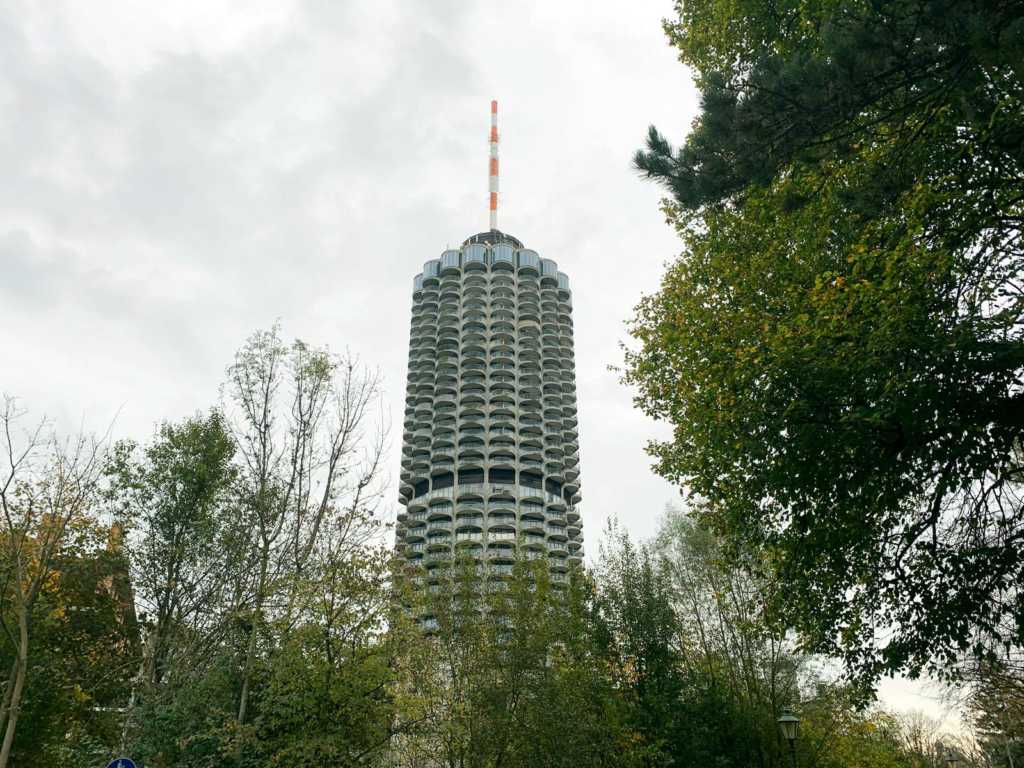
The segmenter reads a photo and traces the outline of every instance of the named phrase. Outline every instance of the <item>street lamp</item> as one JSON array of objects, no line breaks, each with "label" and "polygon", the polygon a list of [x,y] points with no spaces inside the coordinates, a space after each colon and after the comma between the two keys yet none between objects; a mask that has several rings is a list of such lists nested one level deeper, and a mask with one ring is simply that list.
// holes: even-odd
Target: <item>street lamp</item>
[{"label": "street lamp", "polygon": [[[798,727],[800,719],[792,713],[789,709],[785,709],[777,720],[780,729],[783,736],[789,743],[793,768],[797,767],[795,744],[798,734]],[[950,767],[955,768],[955,766]]]}]

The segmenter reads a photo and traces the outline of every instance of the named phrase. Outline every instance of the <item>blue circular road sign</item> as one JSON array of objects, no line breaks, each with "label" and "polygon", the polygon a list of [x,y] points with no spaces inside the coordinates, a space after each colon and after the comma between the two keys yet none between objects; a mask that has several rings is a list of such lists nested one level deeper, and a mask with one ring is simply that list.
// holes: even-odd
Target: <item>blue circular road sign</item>
[{"label": "blue circular road sign", "polygon": [[136,768],[135,763],[131,759],[124,757],[113,760],[105,768]]}]

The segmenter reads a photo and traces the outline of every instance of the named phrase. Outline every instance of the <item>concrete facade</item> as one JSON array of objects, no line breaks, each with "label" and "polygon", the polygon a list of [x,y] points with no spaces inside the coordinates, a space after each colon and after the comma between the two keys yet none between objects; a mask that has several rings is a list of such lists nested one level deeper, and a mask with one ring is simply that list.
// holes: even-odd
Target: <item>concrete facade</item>
[{"label": "concrete facade", "polygon": [[568,278],[550,259],[544,259],[510,235],[492,231],[470,237],[460,249],[445,251],[439,259],[428,261],[414,282],[400,489],[401,511],[396,530],[396,547],[409,563],[424,565],[429,582],[462,550],[481,561],[492,578],[509,573],[516,558],[546,559],[555,583],[565,581],[567,568],[583,558],[577,410],[573,345],[572,302]]}]

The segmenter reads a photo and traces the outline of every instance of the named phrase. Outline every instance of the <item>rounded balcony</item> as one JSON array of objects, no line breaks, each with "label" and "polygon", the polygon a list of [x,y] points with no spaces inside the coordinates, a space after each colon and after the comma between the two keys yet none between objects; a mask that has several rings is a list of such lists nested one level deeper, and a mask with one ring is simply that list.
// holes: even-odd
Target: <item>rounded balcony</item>
[{"label": "rounded balcony", "polygon": [[432,533],[428,532],[428,537],[426,540],[426,548],[428,553],[434,551],[440,551],[446,553],[451,553],[452,535],[450,532],[445,532]]},{"label": "rounded balcony", "polygon": [[460,430],[464,427],[478,428],[483,429],[487,420],[486,407],[470,405],[464,405],[459,414],[459,422]]},{"label": "rounded balcony", "polygon": [[495,274],[491,276],[491,284],[492,288],[497,286],[514,287],[515,285],[515,280],[509,274]]},{"label": "rounded balcony", "polygon": [[537,502],[544,502],[544,491],[540,488],[529,486],[519,485],[519,498],[522,500]]},{"label": "rounded balcony", "polygon": [[531,533],[527,532],[522,535],[520,539],[521,546],[530,550],[544,551],[546,553],[547,549],[546,540],[544,534]]},{"label": "rounded balcony", "polygon": [[501,372],[495,372],[490,377],[490,383],[489,390],[495,393],[514,393],[515,389],[515,376]]},{"label": "rounded balcony", "polygon": [[457,512],[455,525],[457,531],[482,531],[484,526],[484,520],[482,512],[474,512],[467,510],[461,506]]},{"label": "rounded balcony", "polygon": [[521,437],[519,449],[522,454],[532,456],[538,453],[543,454],[543,445],[539,436],[535,434],[524,434]]},{"label": "rounded balcony", "polygon": [[414,486],[411,484],[402,484],[401,488],[405,490],[407,487],[408,491],[409,500],[406,506],[408,514],[418,511],[426,509],[426,500],[422,497],[413,498]]},{"label": "rounded balcony", "polygon": [[489,530],[493,529],[498,530],[510,530],[514,532],[516,521],[515,502],[513,501],[506,506],[499,503],[493,502],[488,505],[488,512],[486,520],[486,526]]},{"label": "rounded balcony", "polygon": [[558,445],[545,445],[544,450],[544,460],[545,464],[552,462],[562,463],[562,458],[563,454],[562,451]]},{"label": "rounded balcony", "polygon": [[432,549],[428,549],[424,557],[424,562],[428,564],[445,564],[450,562],[452,557],[450,545],[443,548],[439,546]]},{"label": "rounded balcony", "polygon": [[549,537],[561,540],[566,540],[568,537],[568,532],[567,527],[563,521],[556,522],[557,518],[552,517],[547,520],[545,524],[545,530]]},{"label": "rounded balcony", "polygon": [[564,499],[560,497],[546,498],[546,504],[549,516],[556,518],[566,516],[567,506]]},{"label": "rounded balcony", "polygon": [[531,516],[521,516],[519,523],[520,529],[525,532],[530,532],[542,535],[545,534],[545,520],[541,517],[533,517],[532,515],[537,513],[530,513]]},{"label": "rounded balcony", "polygon": [[453,471],[455,463],[454,458],[432,458],[431,463],[431,474],[440,474]]},{"label": "rounded balcony", "polygon": [[463,268],[466,272],[475,271],[482,272],[487,270],[487,250],[485,246],[481,244],[468,244],[463,250]]},{"label": "rounded balcony", "polygon": [[486,401],[483,390],[479,388],[475,388],[467,392],[463,392],[461,398],[463,407],[482,408],[486,406]]},{"label": "rounded balcony", "polygon": [[458,501],[456,506],[459,516],[481,516],[486,508],[486,504],[481,498],[465,498]]},{"label": "rounded balcony", "polygon": [[515,252],[512,246],[507,243],[495,243],[491,249],[492,265],[495,270],[513,270],[515,266]]},{"label": "rounded balcony", "polygon": [[425,548],[425,541],[426,527],[421,525],[420,527],[411,527],[407,529],[405,537],[406,542],[411,545],[415,543],[422,543],[417,549],[418,550]]},{"label": "rounded balcony", "polygon": [[544,465],[542,460],[534,458],[520,458],[519,462],[519,466],[524,469],[531,469],[542,470]]},{"label": "rounded balcony", "polygon": [[460,555],[464,555],[468,554],[474,557],[479,557],[482,553],[485,540],[484,534],[480,531],[466,530],[456,532],[454,539],[456,550]]},{"label": "rounded balcony", "polygon": [[440,279],[437,284],[437,289],[440,293],[444,293],[444,290],[454,288],[459,289],[462,285],[462,281],[458,272],[451,272],[447,274],[440,273]]},{"label": "rounded balcony", "polygon": [[519,405],[521,410],[525,412],[540,411],[541,404],[538,392],[533,387],[523,388],[521,386],[520,392]]},{"label": "rounded balcony", "polygon": [[500,453],[492,453],[489,458],[489,463],[492,468],[514,470],[516,466],[516,459],[513,453],[502,452]]},{"label": "rounded balcony", "polygon": [[[475,501],[484,502],[484,485],[482,482],[478,483],[470,483],[460,482],[456,487],[456,502],[458,507],[462,508],[467,501]],[[464,465],[460,461],[460,473],[466,471]],[[480,461],[482,466],[482,455]]]},{"label": "rounded balcony", "polygon": [[485,461],[485,456],[483,452],[483,446],[470,445],[458,448],[457,458],[461,468],[481,468],[481,472]]},{"label": "rounded balcony", "polygon": [[[486,556],[488,560],[509,561],[510,563],[515,560],[515,547],[504,545],[493,546],[489,540]],[[511,564],[507,573],[511,573]]]},{"label": "rounded balcony", "polygon": [[515,474],[506,469],[502,469],[497,478],[493,473],[494,482],[490,482],[487,493],[488,499],[488,509],[494,514],[515,513],[517,498],[514,484],[510,483]]},{"label": "rounded balcony", "polygon": [[453,512],[453,506],[450,501],[442,500],[433,500],[431,504],[423,509],[422,512],[428,520],[450,520]]},{"label": "rounded balcony", "polygon": [[450,415],[439,415],[437,419],[437,425],[433,433],[433,438],[430,443],[429,447],[425,447],[422,451],[425,456],[431,455],[439,449],[450,448],[454,448],[455,433],[453,428],[454,416]]}]

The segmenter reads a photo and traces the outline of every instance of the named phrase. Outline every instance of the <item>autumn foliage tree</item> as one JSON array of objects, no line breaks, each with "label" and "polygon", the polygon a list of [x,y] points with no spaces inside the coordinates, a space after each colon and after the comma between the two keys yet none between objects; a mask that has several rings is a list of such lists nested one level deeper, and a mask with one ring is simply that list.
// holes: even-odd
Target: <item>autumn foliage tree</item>
[{"label": "autumn foliage tree", "polygon": [[45,625],[50,617],[40,609],[65,610],[51,600],[59,590],[53,583],[62,577],[57,570],[62,563],[66,574],[72,563],[71,545],[87,523],[96,500],[102,463],[101,442],[87,435],[67,440],[59,438],[45,419],[30,425],[26,420],[26,413],[13,398],[5,396],[0,406],[0,507],[2,518],[0,540],[0,615],[6,658],[10,659],[0,710],[0,730],[4,734],[0,746],[0,768],[5,768],[10,762],[30,676],[40,671],[32,665],[39,654],[37,624]]}]

